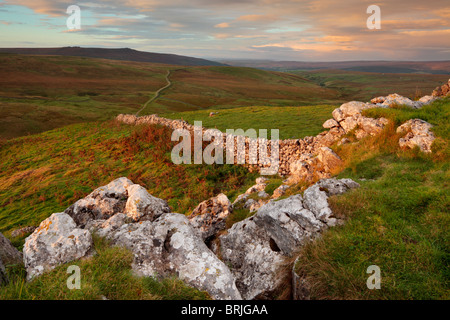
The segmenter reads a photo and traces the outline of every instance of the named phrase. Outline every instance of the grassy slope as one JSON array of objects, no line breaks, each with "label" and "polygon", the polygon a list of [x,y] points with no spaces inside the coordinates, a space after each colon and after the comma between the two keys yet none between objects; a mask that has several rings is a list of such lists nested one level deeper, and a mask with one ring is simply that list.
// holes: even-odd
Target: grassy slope
[{"label": "grassy slope", "polygon": [[164,78],[168,66],[75,57],[60,57],[0,55],[0,138],[10,138],[28,134],[33,134],[74,123],[110,119],[120,113],[135,113],[148,98],[149,92],[155,91],[166,82]]},{"label": "grassy slope", "polygon": [[[279,133],[280,139],[299,138],[315,135],[323,131],[322,125],[325,120],[329,119],[332,111],[337,106],[325,105],[320,105],[316,106],[286,107],[249,107],[225,109],[214,109],[163,114],[162,116],[173,119],[182,119],[192,124],[196,121],[202,121],[203,126],[209,128],[216,128],[224,132],[227,129],[241,129],[246,130],[251,128],[256,129],[267,129],[270,138],[270,129],[278,129]],[[209,117],[209,112],[218,112],[215,116]]]},{"label": "grassy slope", "polygon": [[240,166],[220,165],[174,165],[171,160],[170,153],[174,144],[170,140],[170,130],[162,127],[134,127],[107,122],[105,123],[81,124],[73,125],[40,134],[6,141],[0,148],[0,231],[4,232],[22,225],[35,225],[53,213],[61,211],[96,188],[122,176],[126,176],[136,183],[143,185],[155,196],[167,200],[174,212],[185,213],[190,211],[200,202],[223,191],[231,197],[252,185],[256,176]]},{"label": "grassy slope", "polygon": [[[449,286],[449,239],[448,235],[450,202],[449,197],[449,126],[450,100],[436,102],[419,110],[399,109],[375,109],[366,111],[368,116],[385,116],[396,122],[380,136],[364,140],[361,144],[339,146],[335,149],[346,160],[339,177],[350,177],[360,182],[362,187],[341,196],[331,198],[330,202],[336,214],[349,219],[344,226],[330,229],[320,240],[305,246],[297,268],[313,286],[312,295],[315,299],[365,298],[399,299],[448,298]],[[152,194],[168,200],[174,210],[182,213],[187,212],[201,201],[221,191],[233,198],[254,183],[255,176],[238,167],[220,166],[172,166],[169,159],[168,129],[153,127],[136,128],[106,122],[93,126],[89,124],[74,125],[33,136],[11,140],[1,145],[0,154],[3,160],[0,169],[0,230],[7,231],[22,225],[36,224],[52,213],[62,210],[97,187],[123,175],[147,187]],[[44,293],[58,281],[65,281],[64,267],[59,268],[40,281],[22,288],[23,270],[8,269],[16,281],[0,293],[7,297],[92,298],[102,294],[114,298],[161,298],[157,292],[164,291],[167,296],[181,289],[181,297],[198,297],[181,283],[172,283],[162,282],[142,283],[139,279],[129,278],[129,287],[108,287],[104,278],[97,278],[96,265],[88,261],[83,266],[87,270],[89,287],[81,295],[55,290]],[[417,151],[401,151],[398,147],[399,136],[394,132],[397,125],[408,119],[417,117],[432,122],[437,137],[432,155],[424,155]],[[367,279],[366,268],[373,264],[380,266],[382,274],[382,290],[370,291],[365,285]],[[112,256],[127,254],[112,248],[103,261],[122,277],[129,277],[129,263],[117,265]],[[237,210],[231,220],[236,222],[248,216],[248,210]],[[281,179],[273,179],[273,184],[272,189],[279,185]],[[12,239],[19,248],[24,239]]]},{"label": "grassy slope", "polygon": [[[396,126],[389,127],[381,136],[368,139],[359,145],[338,146],[337,151],[345,160],[344,169],[338,177],[348,177],[360,182],[362,187],[341,196],[329,198],[335,214],[349,219],[344,226],[330,229],[321,239],[304,247],[297,267],[298,273],[305,277],[312,286],[311,294],[313,299],[448,299],[450,291],[449,259],[450,255],[449,239],[450,213],[449,183],[450,173],[449,155],[450,100],[446,99],[420,110],[398,109],[374,109],[366,112],[372,116],[385,116],[393,120],[397,125],[409,118],[422,118],[435,125],[433,130],[438,137],[434,143],[432,155],[424,155],[417,150],[401,151],[398,146],[399,135],[395,133]],[[366,269],[371,265],[378,265],[381,270],[382,283],[381,290],[368,290],[366,286]]]},{"label": "grassy slope", "polygon": [[[306,246],[298,267],[313,285],[313,298],[448,298],[449,278],[448,214],[449,210],[448,188],[449,168],[449,100],[415,111],[400,109],[380,109],[368,111],[368,115],[384,115],[399,123],[415,116],[435,124],[434,132],[438,135],[433,156],[422,155],[416,151],[404,152],[398,149],[398,137],[391,126],[381,137],[367,139],[363,144],[338,147],[337,151],[346,161],[340,177],[375,179],[361,182],[361,188],[330,200],[336,212],[349,218],[346,226],[330,229],[319,242]],[[52,213],[61,211],[96,188],[120,176],[127,176],[135,182],[143,185],[154,195],[168,200],[174,212],[186,213],[201,201],[222,191],[232,198],[252,185],[256,176],[239,167],[219,166],[173,166],[170,160],[170,132],[161,128],[136,128],[104,121],[73,125],[36,135],[0,142],[0,231],[6,232],[23,225],[37,224]],[[148,97],[144,87],[140,92],[135,81],[146,78],[153,91],[163,84],[166,67],[148,70],[123,62],[119,65],[102,66],[105,78],[112,77],[123,67],[127,71],[113,83],[100,86],[106,79],[96,79],[95,71],[98,64],[75,57],[71,67],[64,61],[53,61],[56,70],[44,68],[37,72],[38,78],[22,84],[24,75],[14,78],[11,72],[3,83],[3,94],[25,96],[37,95],[54,101],[30,100],[21,101],[0,99],[3,112],[1,128],[8,132],[15,129],[10,123],[26,123],[25,128],[37,126],[37,132],[54,127],[57,119],[62,120],[58,125],[64,125],[72,113],[77,117],[75,122],[109,118],[105,111],[111,108],[123,112],[140,107],[131,105],[139,96],[143,103]],[[264,78],[267,73],[244,68],[186,69],[175,77],[173,89],[165,98],[202,104],[201,108],[220,103],[219,115],[209,118],[206,111],[174,114],[188,120],[204,120],[204,125],[222,128],[279,128],[282,138],[298,137],[317,133],[333,107],[254,107],[229,109],[264,97],[255,96],[268,89],[259,87],[257,83],[274,81],[283,86],[284,76]],[[90,278],[92,290],[84,293],[86,298],[107,292],[111,298],[165,297],[159,293],[170,284],[144,284],[131,281],[130,290],[143,291],[143,296],[135,295],[122,286],[115,291],[107,287],[106,279]],[[40,283],[21,289],[23,270],[18,270],[14,287],[0,293],[7,297],[16,297],[23,291],[23,297],[81,298],[74,293],[56,297],[55,291],[44,293],[54,285],[53,276],[65,282],[65,269],[61,266]],[[366,269],[371,264],[380,265],[383,277],[382,290],[370,291],[365,287]],[[362,83],[358,90],[374,92],[382,89],[390,93],[398,81],[388,82],[385,89],[381,81],[372,91],[369,78],[350,80],[342,89],[346,95],[358,96],[360,91],[345,93],[346,88],[356,83]],[[113,255],[125,257],[127,253],[110,250],[104,260],[123,277],[129,276],[129,264],[117,265]],[[74,81],[69,87],[61,81],[45,82],[61,72],[57,65],[69,72],[94,70],[88,75],[67,76]],[[59,103],[53,99],[75,99],[80,97],[89,101],[81,103]],[[269,101],[283,105],[287,102],[269,91]],[[238,211],[232,221],[238,221],[247,216],[248,212]],[[96,275],[96,266],[87,261],[85,267]],[[28,61],[24,61],[23,71],[29,77]],[[180,104],[171,111],[186,110],[186,105]],[[157,101],[162,111],[168,108],[164,101]],[[240,77],[247,77],[247,87],[239,83]],[[47,115],[55,115],[55,109],[60,112],[58,116],[46,120]],[[12,239],[19,248],[24,239]],[[47,65],[49,57],[42,57],[41,65]],[[23,115],[27,107],[30,111],[29,118]],[[307,85],[300,78],[290,80]],[[413,82],[409,82],[407,90],[411,91]],[[229,94],[236,98],[231,104]],[[246,100],[246,89],[251,98]],[[41,79],[43,72],[49,73]]]}]

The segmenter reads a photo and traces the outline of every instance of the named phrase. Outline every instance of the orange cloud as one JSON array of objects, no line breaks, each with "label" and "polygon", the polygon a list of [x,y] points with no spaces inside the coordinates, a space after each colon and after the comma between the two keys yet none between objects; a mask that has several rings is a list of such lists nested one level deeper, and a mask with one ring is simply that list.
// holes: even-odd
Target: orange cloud
[{"label": "orange cloud", "polygon": [[225,22],[217,24],[213,27],[218,28],[229,28],[230,26],[230,24]]}]

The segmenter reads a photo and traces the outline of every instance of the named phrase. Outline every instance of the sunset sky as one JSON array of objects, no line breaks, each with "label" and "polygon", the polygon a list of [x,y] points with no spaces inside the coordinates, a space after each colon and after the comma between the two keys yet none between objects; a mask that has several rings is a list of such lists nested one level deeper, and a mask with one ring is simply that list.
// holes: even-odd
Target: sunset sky
[{"label": "sunset sky", "polygon": [[[367,60],[450,60],[450,0],[396,0],[384,1],[344,0],[340,1],[322,0],[318,1],[306,0],[287,1],[269,0],[191,0],[187,1],[169,0],[124,0],[75,2],[68,0],[0,0],[0,31],[1,47],[50,47],[73,46],[121,48],[126,47],[144,51],[171,53],[215,59],[255,59],[317,61]],[[68,6],[74,4],[81,8],[81,30],[68,31],[66,24]],[[366,21],[370,14],[366,13],[367,7],[373,4],[381,7],[381,30],[369,30],[366,26]]]}]

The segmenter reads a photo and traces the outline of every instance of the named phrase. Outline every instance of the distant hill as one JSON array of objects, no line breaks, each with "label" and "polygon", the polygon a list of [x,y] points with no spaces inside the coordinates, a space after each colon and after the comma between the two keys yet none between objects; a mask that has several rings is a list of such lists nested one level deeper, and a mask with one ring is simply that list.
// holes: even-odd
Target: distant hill
[{"label": "distant hill", "polygon": [[353,61],[331,62],[313,62],[291,61],[250,60],[226,60],[221,62],[234,66],[259,68],[260,69],[280,71],[293,70],[309,70],[332,69],[367,72],[386,73],[418,73],[441,74],[450,74],[450,61]]},{"label": "distant hill", "polygon": [[155,53],[139,51],[128,48],[111,49],[107,48],[93,48],[71,47],[63,47],[61,48],[0,48],[0,53],[9,53],[33,55],[50,55],[73,56],[97,58],[116,60],[157,63],[188,66],[223,66],[224,64],[203,59],[191,57],[172,54]]}]

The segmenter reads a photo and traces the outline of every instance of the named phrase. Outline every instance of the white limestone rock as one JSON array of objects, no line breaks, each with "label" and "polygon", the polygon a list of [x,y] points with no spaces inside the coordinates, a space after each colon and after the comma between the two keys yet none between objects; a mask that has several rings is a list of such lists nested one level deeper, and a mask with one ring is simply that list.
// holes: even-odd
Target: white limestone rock
[{"label": "white limestone rock", "polygon": [[132,251],[134,255],[133,269],[138,275],[155,277],[160,276],[168,276],[175,273],[181,279],[193,287],[206,291],[215,299],[242,299],[236,287],[234,278],[227,266],[212,253],[194,230],[185,216],[177,213],[165,213],[153,222],[148,221],[126,224],[109,234],[107,238],[111,240],[114,245],[126,247]]},{"label": "white limestone rock", "polygon": [[41,222],[39,226],[30,236],[26,238],[23,253],[24,262],[27,273],[27,279],[30,280],[56,267],[56,266],[88,256],[92,253],[93,241],[89,231],[78,228],[75,222],[68,214],[62,213],[54,213],[48,218]]},{"label": "white limestone rock", "polygon": [[149,194],[145,188],[137,184],[132,184],[134,185],[127,186],[128,198],[126,202],[124,213],[130,218],[134,221],[150,220],[154,220],[160,216],[164,213],[170,212],[170,209],[166,201],[155,197]]}]

